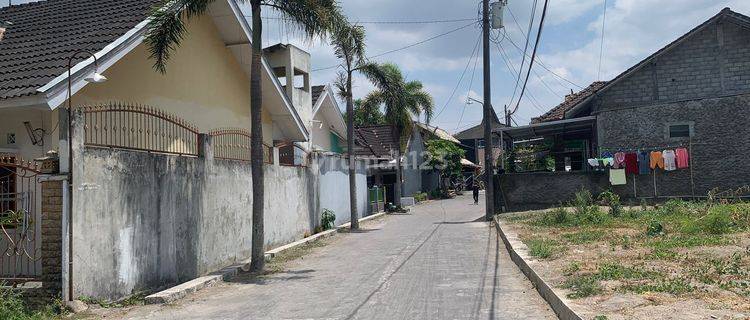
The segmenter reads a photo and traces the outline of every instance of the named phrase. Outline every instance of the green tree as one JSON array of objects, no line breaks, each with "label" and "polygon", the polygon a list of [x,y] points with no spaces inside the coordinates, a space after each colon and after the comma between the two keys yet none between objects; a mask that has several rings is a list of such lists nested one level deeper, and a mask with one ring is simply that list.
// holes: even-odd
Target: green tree
[{"label": "green tree", "polygon": [[[425,142],[428,159],[428,165],[439,170],[440,170],[440,176],[442,181],[449,181],[461,175],[462,169],[461,160],[464,156],[465,151],[453,142],[440,139],[432,139]],[[441,186],[446,186],[446,184],[442,182]]]},{"label": "green tree", "polygon": [[[323,37],[346,21],[336,0],[239,0],[245,3],[249,3],[252,11],[252,49],[250,82],[251,138],[251,157],[253,204],[252,209],[252,254],[251,271],[259,272],[264,269],[264,209],[263,141],[261,116],[262,110],[262,29],[261,8],[267,7],[281,14],[287,26],[311,39],[317,36]],[[205,14],[213,0],[166,0],[161,3],[161,7],[153,12],[148,23],[145,41],[150,51],[150,58],[154,60],[154,68],[164,74],[167,70],[167,63],[173,52],[180,44],[187,32],[186,23],[189,19]]]},{"label": "green tree", "polygon": [[395,131],[394,136],[397,147],[396,163],[395,206],[401,207],[402,163],[401,158],[402,140],[411,134],[414,120],[423,114],[427,123],[431,120],[434,107],[432,96],[424,90],[423,84],[419,81],[407,81],[396,64],[387,63],[377,66],[377,77],[368,76],[377,89],[366,96],[363,100],[364,105],[378,106],[383,105],[385,109],[385,123],[392,125]]},{"label": "green tree", "polygon": [[[379,106],[364,105],[361,98],[354,100],[354,123],[355,127],[362,126],[376,125],[380,125],[385,124],[385,117]],[[345,113],[345,117],[348,115]]]}]

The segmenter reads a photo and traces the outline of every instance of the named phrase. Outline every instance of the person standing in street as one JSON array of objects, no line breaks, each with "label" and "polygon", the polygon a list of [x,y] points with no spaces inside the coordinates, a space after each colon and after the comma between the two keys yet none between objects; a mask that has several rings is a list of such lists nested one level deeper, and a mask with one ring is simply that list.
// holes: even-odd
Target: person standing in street
[{"label": "person standing in street", "polygon": [[473,187],[472,187],[474,203],[476,205],[478,205],[479,195],[479,184],[477,180],[475,179],[473,183]]}]

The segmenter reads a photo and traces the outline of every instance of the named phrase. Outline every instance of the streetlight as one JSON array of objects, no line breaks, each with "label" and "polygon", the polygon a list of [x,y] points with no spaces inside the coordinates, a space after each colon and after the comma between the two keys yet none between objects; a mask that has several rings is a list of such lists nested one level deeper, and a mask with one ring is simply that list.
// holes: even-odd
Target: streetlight
[{"label": "streetlight", "polygon": [[79,50],[71,55],[68,60],[68,124],[68,178],[69,182],[68,187],[69,202],[68,200],[68,301],[72,302],[74,300],[73,295],[73,226],[72,218],[73,214],[73,174],[72,165],[73,161],[72,144],[74,133],[74,128],[72,124],[73,111],[72,100],[72,63],[78,54],[85,54],[94,58],[94,73],[83,80],[89,83],[103,83],[108,79],[98,72],[99,67],[97,57],[89,51],[83,50]]}]

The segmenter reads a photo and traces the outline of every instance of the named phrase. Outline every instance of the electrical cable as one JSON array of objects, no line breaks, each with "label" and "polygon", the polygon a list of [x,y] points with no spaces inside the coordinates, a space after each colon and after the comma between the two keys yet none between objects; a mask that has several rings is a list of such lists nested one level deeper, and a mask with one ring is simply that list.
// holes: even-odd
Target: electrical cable
[{"label": "electrical cable", "polygon": [[477,54],[479,50],[477,50],[481,41],[481,33],[477,38],[475,45],[473,48],[469,58],[465,67],[459,78],[459,79],[451,94],[441,109],[432,119],[437,119],[447,107],[453,98],[460,85],[462,82],[468,68],[471,64],[472,59],[474,58],[475,54]]},{"label": "electrical cable", "polygon": [[[538,72],[534,69],[532,71],[538,80],[542,83],[544,87],[546,87],[548,91],[559,98],[563,98],[565,96],[561,94],[560,94],[551,87]],[[493,41],[497,46],[501,43],[499,42]],[[507,38],[504,35],[503,39]]]},{"label": "electrical cable", "polygon": [[[521,73],[521,70],[516,71],[515,67],[512,64],[509,57],[501,45],[496,43],[496,45],[500,51],[501,55],[506,66],[510,72],[512,76],[516,76],[517,74]],[[538,101],[533,95],[530,90],[528,100],[536,109],[542,112],[546,112],[538,105],[537,106]]]},{"label": "electrical cable", "polygon": [[521,99],[525,92],[530,74],[533,67],[534,62],[543,30],[545,20],[548,6],[549,0],[545,0],[543,9],[536,38],[535,44],[529,64],[529,66],[521,92],[518,100],[513,110],[510,114],[513,115],[519,109]]},{"label": "electrical cable", "polygon": [[[451,23],[471,21],[477,21],[477,18],[465,18],[463,19],[441,19],[431,20],[407,20],[401,21],[395,20],[375,21],[377,20],[363,21],[357,21],[356,24],[430,24],[447,23]],[[264,16],[263,19],[276,20],[292,20],[294,19],[283,17],[278,17]]]},{"label": "electrical cable", "polygon": [[605,37],[605,28],[606,18],[607,4],[607,0],[604,0],[603,16],[602,21],[602,26],[601,33],[602,31],[600,47],[598,72],[597,79],[597,80],[601,80],[601,73],[603,57],[603,53]]},{"label": "electrical cable", "polygon": [[[525,44],[523,52],[522,57],[521,65],[519,70],[523,70],[523,69],[527,55],[527,51],[531,34],[533,27],[533,23],[535,19],[535,14],[538,0],[534,0],[532,5],[531,14],[527,31]],[[520,81],[521,76],[521,72],[519,72],[514,88],[513,94],[508,104],[508,105],[512,105],[514,99],[515,99]],[[521,100],[519,97],[519,101]]]},{"label": "electrical cable", "polygon": [[[411,44],[406,46],[384,52],[382,53],[366,57],[369,59],[375,58],[414,47],[447,35],[461,30],[476,24],[476,22],[472,22],[472,23],[459,27],[437,35],[428,38]],[[331,69],[339,67],[339,64],[333,65],[326,67],[314,69],[311,71],[319,71]]]},{"label": "electrical cable", "polygon": [[[539,58],[536,59],[536,64],[540,66],[551,74],[555,76],[555,77],[564,81],[582,90],[584,87],[562,76],[555,72],[549,67]],[[521,27],[512,11],[508,6],[507,10],[513,19],[515,24],[519,31],[523,32]],[[508,36],[507,39],[515,48],[521,52],[521,48],[514,42],[513,42],[512,38]],[[567,87],[562,85],[560,86]]]},{"label": "electrical cable", "polygon": [[[473,82],[479,58],[478,51],[477,53],[471,75],[469,84],[467,90],[467,98],[470,93],[473,86]],[[457,131],[463,119],[466,109],[468,105],[468,97],[465,103],[460,116],[457,124],[456,129]]]}]

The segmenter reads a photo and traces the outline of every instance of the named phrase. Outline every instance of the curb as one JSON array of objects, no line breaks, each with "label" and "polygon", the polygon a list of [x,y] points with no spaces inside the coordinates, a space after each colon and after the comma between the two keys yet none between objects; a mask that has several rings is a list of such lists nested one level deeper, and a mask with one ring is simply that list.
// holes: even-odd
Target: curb
[{"label": "curb", "polygon": [[[205,276],[200,277],[148,296],[144,299],[146,304],[161,304],[170,303],[183,298],[190,294],[208,287],[225,280],[243,270],[249,270],[250,258],[238,264],[230,266]],[[265,259],[269,260],[285,251],[313,241],[326,238],[335,235],[341,229],[345,229],[350,227],[350,223],[346,223],[333,229],[325,231],[271,250],[265,252]],[[360,223],[378,218],[387,215],[384,211],[359,219]]]},{"label": "curb", "polygon": [[520,240],[514,234],[510,240],[508,236],[503,230],[498,216],[494,217],[495,226],[499,235],[505,244],[511,258],[536,288],[543,299],[548,303],[560,320],[582,320],[582,317],[580,316],[555,293],[551,286],[542,279],[528,264],[526,260],[520,255],[518,251],[526,248]]}]

